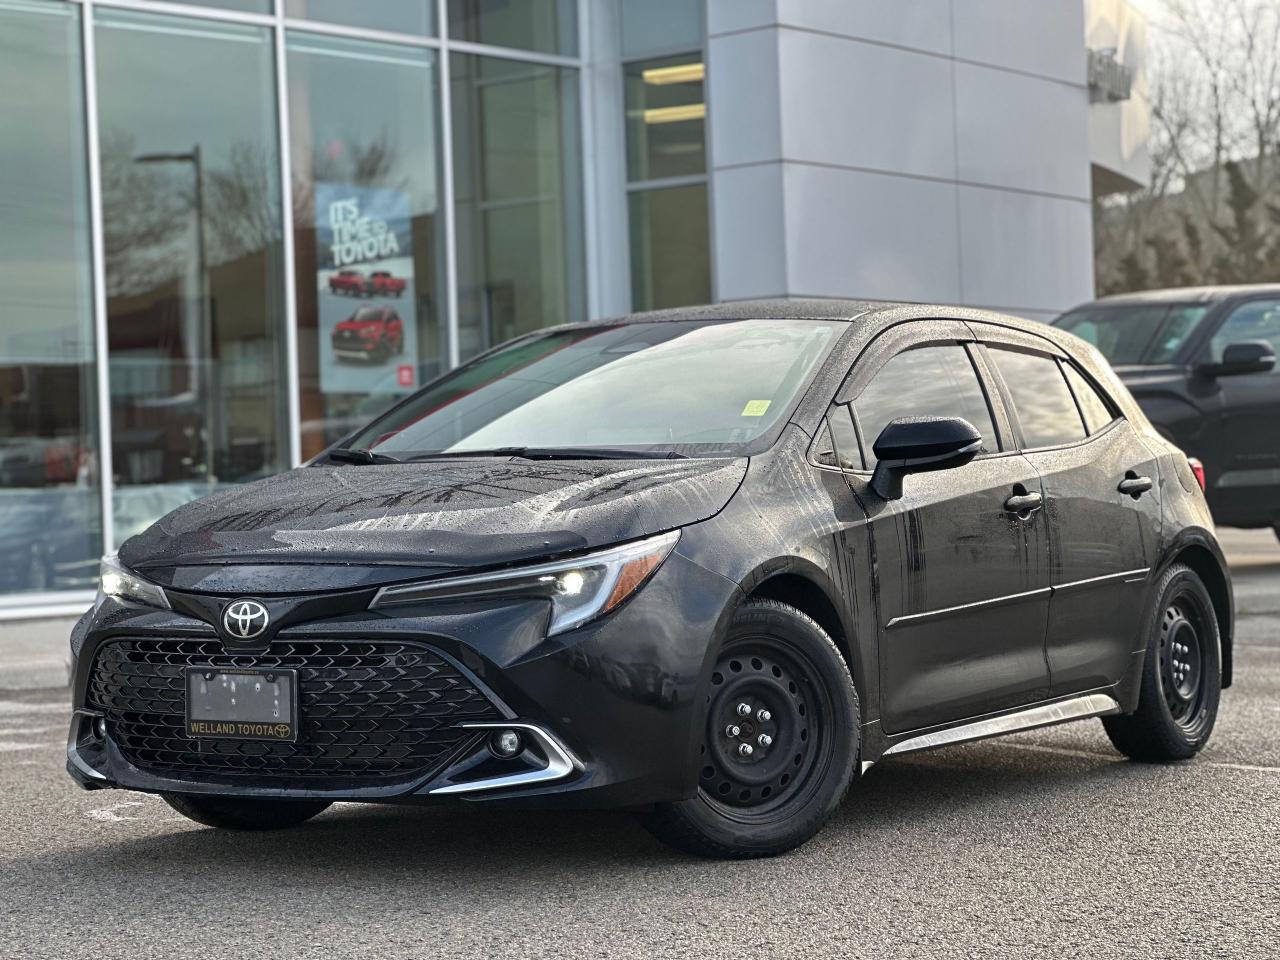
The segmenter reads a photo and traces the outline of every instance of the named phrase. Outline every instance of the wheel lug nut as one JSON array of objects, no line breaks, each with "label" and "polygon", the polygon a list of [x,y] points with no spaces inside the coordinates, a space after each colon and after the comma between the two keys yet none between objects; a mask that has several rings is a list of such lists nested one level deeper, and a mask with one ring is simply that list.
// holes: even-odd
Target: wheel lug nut
[{"label": "wheel lug nut", "polygon": [[749,744],[740,744],[738,751],[740,756],[744,757],[750,757],[754,751],[753,747]]},{"label": "wheel lug nut", "polygon": [[729,724],[724,731],[727,738],[735,738],[740,735],[741,729],[737,724]]},{"label": "wheel lug nut", "polygon": [[750,704],[745,702],[740,702],[737,706],[736,710],[738,715],[744,717],[748,716],[752,711]]},{"label": "wheel lug nut", "polygon": [[773,742],[771,737],[766,734],[760,734],[758,737],[758,743],[763,748],[769,747]]},{"label": "wheel lug nut", "polygon": [[757,720],[762,723],[770,721],[772,717],[770,712],[766,709],[760,709],[757,713]]}]

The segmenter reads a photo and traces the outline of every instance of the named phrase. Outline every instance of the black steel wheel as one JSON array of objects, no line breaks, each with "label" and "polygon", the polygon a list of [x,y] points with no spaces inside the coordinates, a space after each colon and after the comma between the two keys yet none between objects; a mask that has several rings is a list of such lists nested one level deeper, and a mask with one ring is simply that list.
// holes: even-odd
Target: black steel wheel
[{"label": "black steel wheel", "polygon": [[857,695],[844,657],[817,623],[800,611],[772,600],[752,600],[737,613],[715,661],[704,703],[697,795],[689,800],[659,806],[644,822],[663,841],[695,854],[727,858],[770,856],[794,848],[816,834],[842,800],[852,779],[859,743],[859,711]]},{"label": "black steel wheel", "polygon": [[1132,714],[1103,718],[1104,727],[1116,748],[1135,760],[1162,762],[1187,759],[1196,754],[1207,741],[1216,720],[1221,688],[1221,638],[1212,600],[1199,576],[1191,569],[1178,563],[1165,572],[1156,588],[1154,605],[1148,617],[1148,650],[1144,659],[1138,707]]},{"label": "black steel wheel", "polygon": [[713,672],[701,755],[704,759],[699,788],[707,802],[722,809],[723,815],[745,821],[766,817],[810,786],[831,754],[829,725],[832,712],[831,696],[824,683],[816,682],[817,669],[804,655],[779,638],[762,636],[727,644]]}]

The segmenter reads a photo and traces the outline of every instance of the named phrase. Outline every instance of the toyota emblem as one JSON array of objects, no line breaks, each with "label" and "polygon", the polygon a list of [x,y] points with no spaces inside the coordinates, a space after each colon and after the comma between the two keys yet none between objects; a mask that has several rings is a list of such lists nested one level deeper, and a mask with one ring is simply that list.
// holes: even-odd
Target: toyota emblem
[{"label": "toyota emblem", "polygon": [[258,637],[267,629],[270,619],[268,611],[262,603],[249,599],[234,600],[225,608],[222,618],[222,625],[226,635],[239,640],[250,640]]}]

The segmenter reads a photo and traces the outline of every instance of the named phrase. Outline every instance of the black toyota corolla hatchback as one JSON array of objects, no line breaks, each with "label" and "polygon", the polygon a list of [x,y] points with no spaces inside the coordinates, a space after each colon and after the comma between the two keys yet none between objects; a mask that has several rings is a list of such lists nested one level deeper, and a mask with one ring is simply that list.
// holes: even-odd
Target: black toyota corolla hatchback
[{"label": "black toyota corolla hatchback", "polygon": [[545,330],[501,346],[429,385],[302,468],[180,507],[104,561],[99,600],[74,629],[75,683],[67,768],[80,785],[155,792],[197,822],[236,829],[300,824],[336,800],[633,808],[662,839],[695,853],[731,857],[777,854],[813,836],[869,766],[898,754],[1096,715],[1120,751],[1142,761],[1191,758],[1207,741],[1231,670],[1232,589],[1201,490],[1184,456],[1158,435],[1094,349],[1064,331],[977,310],[832,301],[772,301],[670,311]]}]

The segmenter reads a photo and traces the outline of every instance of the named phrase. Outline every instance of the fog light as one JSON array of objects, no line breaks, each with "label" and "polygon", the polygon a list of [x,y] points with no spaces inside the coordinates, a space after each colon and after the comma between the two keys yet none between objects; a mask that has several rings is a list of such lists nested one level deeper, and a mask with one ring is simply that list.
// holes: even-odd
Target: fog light
[{"label": "fog light", "polygon": [[107,728],[105,717],[98,717],[93,722],[93,735],[99,740],[106,740]]},{"label": "fog light", "polygon": [[521,734],[512,728],[496,731],[491,737],[489,746],[492,753],[499,758],[512,758],[521,752],[523,746]]}]

